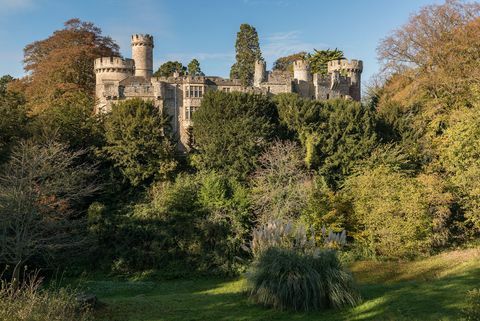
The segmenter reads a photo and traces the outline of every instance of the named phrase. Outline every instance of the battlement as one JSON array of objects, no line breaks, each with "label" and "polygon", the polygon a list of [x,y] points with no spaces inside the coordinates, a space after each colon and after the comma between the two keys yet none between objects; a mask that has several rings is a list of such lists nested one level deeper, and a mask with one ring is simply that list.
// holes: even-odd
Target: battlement
[{"label": "battlement", "polygon": [[133,59],[126,59],[119,57],[103,57],[95,59],[94,64],[94,68],[95,72],[100,72],[119,71],[121,70],[125,72],[133,72],[135,64]]},{"label": "battlement", "polygon": [[309,70],[310,68],[308,61],[302,59],[294,61],[293,65],[294,69],[301,70]]},{"label": "battlement", "polygon": [[342,59],[338,59],[340,60],[334,60],[330,61],[327,63],[328,73],[333,73],[331,72],[343,70],[355,72],[362,72],[363,70],[363,61],[359,60],[351,59],[353,60]]},{"label": "battlement", "polygon": [[133,34],[131,37],[131,45],[134,46],[149,46],[153,48],[154,46],[153,36],[148,34]]}]

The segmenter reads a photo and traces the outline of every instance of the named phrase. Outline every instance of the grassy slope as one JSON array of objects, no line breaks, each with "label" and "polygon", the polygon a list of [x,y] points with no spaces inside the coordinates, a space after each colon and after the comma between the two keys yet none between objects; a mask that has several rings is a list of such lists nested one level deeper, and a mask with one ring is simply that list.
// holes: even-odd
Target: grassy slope
[{"label": "grassy slope", "polygon": [[87,285],[106,305],[97,312],[97,320],[249,320],[457,320],[464,303],[464,297],[467,290],[480,286],[480,249],[451,252],[415,262],[358,262],[350,266],[360,284],[362,294],[364,298],[364,303],[353,309],[312,313],[302,313],[280,312],[250,304],[242,292],[246,283],[241,279],[226,280],[222,279],[209,279],[155,282],[132,282],[108,280],[88,281]]}]

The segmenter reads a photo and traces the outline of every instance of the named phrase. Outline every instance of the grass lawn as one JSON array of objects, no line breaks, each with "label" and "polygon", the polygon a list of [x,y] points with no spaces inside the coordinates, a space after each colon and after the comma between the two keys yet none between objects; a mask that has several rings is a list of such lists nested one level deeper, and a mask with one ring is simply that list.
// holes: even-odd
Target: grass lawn
[{"label": "grass lawn", "polygon": [[96,311],[97,320],[146,320],[277,320],[459,320],[467,290],[480,286],[480,248],[451,252],[414,262],[356,262],[350,267],[359,282],[364,302],[355,308],[349,309],[310,313],[281,312],[251,304],[244,294],[245,282],[242,278],[226,279],[213,278],[192,280],[162,281],[122,281],[105,279],[85,281],[85,286],[96,295],[105,305]]}]

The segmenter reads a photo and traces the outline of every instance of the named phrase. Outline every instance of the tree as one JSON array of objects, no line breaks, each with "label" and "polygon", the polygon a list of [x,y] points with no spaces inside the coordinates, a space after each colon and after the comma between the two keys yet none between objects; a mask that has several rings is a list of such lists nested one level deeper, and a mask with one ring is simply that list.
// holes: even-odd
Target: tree
[{"label": "tree", "polygon": [[236,63],[231,67],[230,78],[240,79],[244,86],[248,86],[253,83],[254,69],[254,65],[255,61],[262,59],[258,36],[256,29],[252,26],[248,24],[241,24],[239,33],[238,31],[235,47],[236,51]]},{"label": "tree", "polygon": [[304,147],[306,164],[312,169],[317,170],[326,180],[330,187],[335,189],[339,187],[345,177],[352,173],[353,168],[356,162],[369,154],[377,143],[375,116],[373,111],[357,102],[342,100],[312,101],[303,99],[294,94],[282,94],[275,97],[278,107],[280,120],[289,129],[294,132]]},{"label": "tree", "polygon": [[388,95],[397,100],[407,102],[420,101],[426,96],[438,110],[438,99],[447,107],[457,102],[470,102],[479,90],[478,84],[480,77],[480,70],[476,62],[480,57],[477,49],[480,45],[479,37],[480,33],[480,4],[476,2],[466,2],[458,0],[447,0],[444,4],[424,6],[417,14],[411,16],[408,22],[400,28],[396,29],[380,43],[377,49],[378,57],[382,62],[384,74],[391,75],[386,87]]},{"label": "tree", "polygon": [[308,57],[308,56],[307,52],[301,52],[297,53],[287,56],[278,58],[278,59],[274,62],[272,70],[287,71],[293,74],[293,63],[298,60],[302,60]]},{"label": "tree", "polygon": [[252,192],[258,221],[265,223],[274,220],[286,220],[297,219],[300,215],[306,204],[308,196],[308,190],[311,185],[308,173],[306,170],[300,147],[293,142],[286,141],[286,142],[277,141],[262,154],[259,159],[259,165],[252,178]]},{"label": "tree", "polygon": [[44,264],[52,259],[61,261],[72,257],[72,251],[78,249],[85,242],[85,222],[82,210],[85,206],[86,199],[99,189],[93,177],[96,172],[95,167],[77,162],[84,151],[70,152],[66,145],[50,141],[40,144],[36,144],[31,141],[24,141],[13,150],[9,160],[2,169],[0,176],[0,263],[21,267],[27,262],[35,258],[35,264]]},{"label": "tree", "polygon": [[429,253],[434,246],[443,245],[448,237],[448,232],[445,228],[445,224],[450,220],[450,208],[453,197],[436,177],[425,175],[413,177],[404,172],[397,171],[386,165],[382,164],[371,168],[365,168],[357,174],[348,178],[345,185],[345,189],[353,203],[354,216],[356,229],[352,233],[357,242],[372,254],[395,258],[408,257]]},{"label": "tree", "polygon": [[105,154],[130,182],[133,186],[137,186],[146,181],[165,178],[172,173],[176,166],[176,162],[174,158],[175,147],[167,133],[168,129],[168,121],[151,102],[147,102],[139,99],[133,99],[119,103],[112,108],[112,112],[106,117],[105,126],[106,146],[102,149]]},{"label": "tree", "polygon": [[318,73],[322,75],[327,75],[328,72],[327,65],[328,62],[334,60],[344,59],[344,55],[343,51],[339,50],[337,48],[333,50],[328,49],[324,50],[318,50],[314,49],[314,53],[308,56],[309,61],[312,73]]},{"label": "tree", "polygon": [[[12,145],[20,138],[25,138],[28,134],[27,123],[28,125],[27,109],[25,105],[25,100],[24,96],[18,93],[14,93],[6,90],[2,92],[2,84],[0,84],[0,159],[0,163],[4,161],[7,158],[8,152]],[[3,82],[9,78],[2,77]]]},{"label": "tree", "polygon": [[15,79],[11,76],[9,75],[5,75],[1,77],[0,78],[0,96],[4,96],[6,94],[7,90],[7,86],[10,82],[14,80]]},{"label": "tree", "polygon": [[202,101],[201,106],[193,115],[193,133],[198,151],[193,157],[194,165],[201,169],[216,170],[234,177],[245,179],[255,168],[259,155],[263,152],[270,142],[276,135],[275,130],[277,126],[277,113],[274,103],[267,97],[263,95],[237,92],[232,93],[216,92],[211,91],[206,93]]},{"label": "tree", "polygon": [[445,131],[445,133],[438,142],[440,147],[440,163],[448,175],[449,179],[455,187],[460,198],[460,204],[465,212],[466,220],[466,225],[471,228],[469,234],[478,234],[480,231],[480,155],[480,115],[479,117],[480,108],[476,106],[472,109],[463,108],[452,115],[452,126]]},{"label": "tree", "polygon": [[201,72],[200,64],[197,59],[192,59],[192,60],[188,65],[188,74],[194,76],[199,76],[204,75],[202,71]]},{"label": "tree", "polygon": [[155,77],[169,77],[173,76],[174,73],[177,72],[181,75],[185,74],[187,70],[187,68],[183,66],[181,62],[175,61],[167,61],[159,67],[159,69],[152,75]]},{"label": "tree", "polygon": [[98,116],[93,114],[94,99],[89,95],[82,93],[78,93],[53,104],[49,108],[38,114],[32,122],[32,127],[35,135],[39,136],[42,135],[55,136],[58,141],[66,144],[75,151],[81,149],[91,152],[102,144],[104,134],[102,131],[103,127]]},{"label": "tree", "polygon": [[119,56],[118,46],[110,37],[102,36],[100,28],[89,22],[84,22],[78,19],[72,19],[65,22],[65,28],[54,32],[51,36],[46,39],[34,42],[26,46],[24,50],[24,68],[29,76],[11,85],[19,91],[24,91],[26,98],[34,113],[50,107],[50,103],[80,92],[93,96],[95,85],[95,74],[92,66],[95,58],[106,56]]}]

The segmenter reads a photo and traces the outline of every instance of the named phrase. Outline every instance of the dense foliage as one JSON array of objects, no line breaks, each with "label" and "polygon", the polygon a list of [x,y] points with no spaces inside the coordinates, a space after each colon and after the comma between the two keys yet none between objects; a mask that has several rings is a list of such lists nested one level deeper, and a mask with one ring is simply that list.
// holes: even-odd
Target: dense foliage
[{"label": "dense foliage", "polygon": [[168,121],[152,103],[138,99],[119,103],[115,105],[112,111],[105,120],[105,135],[106,145],[102,148],[105,154],[130,182],[134,186],[153,179],[164,179],[175,169],[176,163],[174,159],[174,146],[168,134]]},{"label": "dense foliage", "polygon": [[198,152],[194,155],[194,165],[200,169],[217,170],[232,176],[244,179],[254,171],[259,156],[277,134],[276,132],[278,119],[274,103],[264,95],[240,93],[207,92],[204,97],[200,109],[193,115],[193,120],[196,124],[193,130],[196,142],[196,148]]}]

